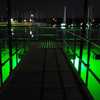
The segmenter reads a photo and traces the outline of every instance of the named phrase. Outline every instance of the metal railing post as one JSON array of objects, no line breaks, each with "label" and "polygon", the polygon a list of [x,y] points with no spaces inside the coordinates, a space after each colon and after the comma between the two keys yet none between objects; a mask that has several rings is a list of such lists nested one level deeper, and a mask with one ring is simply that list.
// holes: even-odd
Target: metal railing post
[{"label": "metal railing post", "polygon": [[11,27],[11,0],[7,0],[7,6],[8,20],[8,35],[9,39],[8,43],[9,47],[9,51],[10,63],[10,76],[11,78],[12,70],[12,40]]},{"label": "metal railing post", "polygon": [[[85,37],[86,33],[86,28],[87,18],[88,4],[88,0],[84,0],[84,10],[83,19],[84,17],[83,21],[82,32],[81,37]],[[80,46],[80,55],[79,64],[78,68],[79,66],[79,71],[78,72],[80,76],[81,74],[81,64],[83,51],[84,44],[84,40],[82,38],[81,40],[80,43],[81,41]]]},{"label": "metal railing post", "polygon": [[0,42],[0,79],[1,77],[0,82],[1,80],[0,87],[1,87],[3,83],[2,80],[2,57],[1,59],[2,55],[1,57],[2,53],[2,49],[1,40]]}]

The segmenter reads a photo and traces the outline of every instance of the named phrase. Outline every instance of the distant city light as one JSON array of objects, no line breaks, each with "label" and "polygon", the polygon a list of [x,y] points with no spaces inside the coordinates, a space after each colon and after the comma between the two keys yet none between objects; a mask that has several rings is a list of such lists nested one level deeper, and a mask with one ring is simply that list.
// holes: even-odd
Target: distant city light
[{"label": "distant city light", "polygon": [[26,22],[26,19],[24,19],[24,22]]},{"label": "distant city light", "polygon": [[32,31],[30,31],[30,35],[32,35]]},{"label": "distant city light", "polygon": [[11,22],[15,21],[13,20],[15,19],[11,18]]},{"label": "distant city light", "polygon": [[74,25],[75,24],[71,24],[72,28]]},{"label": "distant city light", "polygon": [[61,29],[66,29],[66,24],[65,23],[61,23]]},{"label": "distant city light", "polygon": [[11,18],[11,24],[14,24],[15,23],[13,18]]},{"label": "distant city light", "polygon": [[34,17],[34,14],[29,15],[32,17]]},{"label": "distant city light", "polygon": [[32,22],[32,19],[30,17],[30,22]]},{"label": "distant city light", "polygon": [[61,23],[61,26],[65,26],[66,24],[65,23]]}]

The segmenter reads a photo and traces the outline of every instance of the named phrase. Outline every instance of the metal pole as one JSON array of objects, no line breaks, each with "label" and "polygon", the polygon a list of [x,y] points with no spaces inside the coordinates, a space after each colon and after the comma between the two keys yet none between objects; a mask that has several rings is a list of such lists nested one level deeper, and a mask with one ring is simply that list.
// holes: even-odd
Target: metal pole
[{"label": "metal pole", "polygon": [[92,11],[91,7],[88,7],[88,21],[89,27],[87,31],[87,39],[90,41],[87,43],[88,49],[88,55],[87,53],[88,57],[87,62],[87,67],[86,80],[86,85],[88,85],[88,75],[90,64],[90,57],[91,45],[90,36],[91,38],[91,34],[90,31],[91,33],[90,28],[91,30],[90,21],[91,23],[90,18],[92,21]]},{"label": "metal pole", "polygon": [[1,87],[3,83],[2,80],[2,63],[1,59],[2,49],[2,45],[0,40],[0,83],[1,81],[0,86]]},{"label": "metal pole", "polygon": [[66,25],[66,6],[64,6],[64,22]]},{"label": "metal pole", "polygon": [[[66,28],[66,6],[64,6],[64,16],[63,21],[65,25]],[[63,45],[64,47],[64,37],[66,32],[65,31],[64,29],[62,35],[62,40],[61,38]]]},{"label": "metal pole", "polygon": [[9,52],[10,66],[10,77],[12,73],[12,40],[11,27],[11,0],[7,0],[7,7],[8,21],[8,35],[9,39],[8,44],[9,48]]},{"label": "metal pole", "polygon": [[[83,21],[82,32],[81,37],[85,37],[86,33],[86,28],[87,18],[87,14],[88,4],[88,0],[84,0],[84,6],[83,19],[84,17]],[[82,38],[80,41],[81,42],[80,45],[80,53],[79,66],[79,71],[78,72],[80,76],[81,73],[81,64],[83,51],[84,41]]]}]

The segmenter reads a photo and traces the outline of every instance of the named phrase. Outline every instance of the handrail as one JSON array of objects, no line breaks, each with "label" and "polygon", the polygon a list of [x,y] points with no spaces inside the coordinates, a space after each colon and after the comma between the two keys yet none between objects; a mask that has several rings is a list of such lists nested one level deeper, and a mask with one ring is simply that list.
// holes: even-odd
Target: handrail
[{"label": "handrail", "polygon": [[[100,46],[92,42],[87,39],[85,39],[85,38],[78,35],[72,32],[67,32],[74,36],[77,36],[81,41],[81,39],[88,42],[89,44],[90,42],[92,46],[93,45],[98,48],[100,49]],[[96,74],[90,69],[90,68],[89,66],[89,70],[93,76],[93,78],[94,76],[98,83],[99,82],[100,84],[100,78],[98,78]],[[84,60],[81,60],[81,61],[84,65],[88,66],[85,61],[84,63]],[[67,43],[67,45],[69,44],[65,41],[67,40],[64,40],[65,46]],[[76,53],[74,54],[80,58]],[[74,38],[73,36],[73,40],[76,40]]]},{"label": "handrail", "polygon": [[85,39],[85,38],[78,35],[72,32],[68,32],[70,33],[74,36],[76,36],[83,40],[88,41],[86,42],[90,43],[96,47],[100,49],[100,46],[92,42],[87,39]]}]

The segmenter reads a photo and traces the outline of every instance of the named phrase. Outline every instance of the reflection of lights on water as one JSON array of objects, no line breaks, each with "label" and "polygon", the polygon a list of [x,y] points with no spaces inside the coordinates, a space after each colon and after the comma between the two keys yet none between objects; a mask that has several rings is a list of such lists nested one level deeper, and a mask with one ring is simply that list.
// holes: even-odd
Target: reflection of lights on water
[{"label": "reflection of lights on water", "polygon": [[15,29],[11,29],[11,32],[15,31],[13,30]]},{"label": "reflection of lights on water", "polygon": [[25,34],[26,32],[26,27],[25,29]]},{"label": "reflection of lights on water", "polygon": [[90,26],[90,24],[89,23],[86,24],[87,26],[88,29]]},{"label": "reflection of lights on water", "polygon": [[71,27],[75,26],[73,25],[75,24],[71,24]]},{"label": "reflection of lights on water", "polygon": [[32,35],[32,31],[30,31],[30,35]]},{"label": "reflection of lights on water", "polygon": [[71,29],[75,28],[73,27],[72,25]]},{"label": "reflection of lights on water", "polygon": [[34,36],[32,33],[31,37],[33,38]]},{"label": "reflection of lights on water", "polygon": [[66,29],[66,27],[61,27],[61,29]]},{"label": "reflection of lights on water", "polygon": [[79,28],[82,29],[82,27]]},{"label": "reflection of lights on water", "polygon": [[83,24],[83,22],[81,22],[80,25],[81,27]]},{"label": "reflection of lights on water", "polygon": [[16,33],[12,32],[12,36],[13,35]]}]

